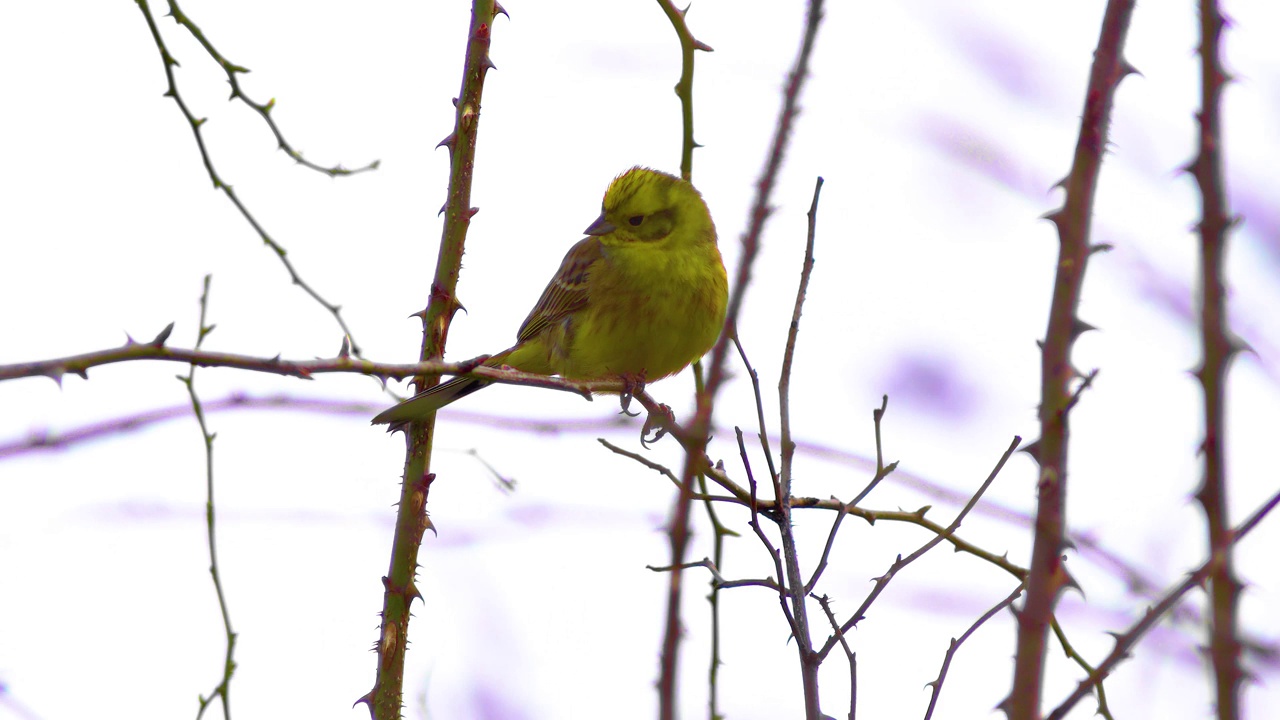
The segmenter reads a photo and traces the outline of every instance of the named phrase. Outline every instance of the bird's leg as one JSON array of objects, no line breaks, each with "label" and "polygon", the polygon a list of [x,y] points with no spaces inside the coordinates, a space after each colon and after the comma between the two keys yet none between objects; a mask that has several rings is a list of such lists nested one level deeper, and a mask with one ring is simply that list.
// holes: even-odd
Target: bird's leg
[{"label": "bird's leg", "polygon": [[623,384],[623,389],[620,396],[621,413],[631,417],[637,417],[639,413],[633,413],[629,411],[629,406],[633,398],[635,392],[644,390],[645,384],[644,373],[635,374],[623,373],[619,378]]}]

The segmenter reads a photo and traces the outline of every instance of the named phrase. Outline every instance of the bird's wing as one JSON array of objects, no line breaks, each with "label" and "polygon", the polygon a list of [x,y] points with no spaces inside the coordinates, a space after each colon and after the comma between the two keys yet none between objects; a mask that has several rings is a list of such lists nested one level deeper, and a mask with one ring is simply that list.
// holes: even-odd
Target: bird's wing
[{"label": "bird's wing", "polygon": [[520,343],[526,342],[585,306],[588,301],[588,278],[591,267],[603,257],[602,246],[598,238],[593,236],[582,239],[569,250],[556,274],[546,287],[538,301],[521,326],[517,337]]}]

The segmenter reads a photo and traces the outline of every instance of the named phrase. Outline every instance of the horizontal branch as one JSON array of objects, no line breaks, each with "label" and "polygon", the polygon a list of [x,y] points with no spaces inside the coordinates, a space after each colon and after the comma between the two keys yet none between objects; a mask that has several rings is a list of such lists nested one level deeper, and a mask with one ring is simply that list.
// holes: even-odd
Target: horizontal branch
[{"label": "horizontal branch", "polygon": [[623,383],[616,381],[575,382],[558,378],[481,365],[486,356],[458,363],[435,361],[401,364],[370,362],[344,353],[332,358],[309,360],[289,360],[279,357],[263,357],[171,347],[164,344],[173,326],[169,326],[152,341],[141,343],[129,339],[123,346],[60,358],[0,366],[0,381],[29,377],[48,377],[59,383],[64,375],[71,373],[87,379],[89,368],[118,363],[150,360],[175,362],[202,367],[223,367],[309,379],[318,374],[356,374],[397,380],[416,375],[447,375],[476,377],[499,383],[549,388],[578,394],[590,399],[592,393],[619,393],[625,390]]}]

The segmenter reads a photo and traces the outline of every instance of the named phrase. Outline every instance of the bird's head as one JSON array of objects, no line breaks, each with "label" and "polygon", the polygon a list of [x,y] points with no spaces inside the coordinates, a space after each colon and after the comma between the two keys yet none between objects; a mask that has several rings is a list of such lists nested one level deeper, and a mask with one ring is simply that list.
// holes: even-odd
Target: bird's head
[{"label": "bird's head", "polygon": [[583,234],[598,236],[608,244],[645,243],[662,241],[668,238],[698,240],[715,237],[710,215],[698,191],[689,182],[663,172],[637,166],[616,177],[605,193],[600,217],[585,230]]}]

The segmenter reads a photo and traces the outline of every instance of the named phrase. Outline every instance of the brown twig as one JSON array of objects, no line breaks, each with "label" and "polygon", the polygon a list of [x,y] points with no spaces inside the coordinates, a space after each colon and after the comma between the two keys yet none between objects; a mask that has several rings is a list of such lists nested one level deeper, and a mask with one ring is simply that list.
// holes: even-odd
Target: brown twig
[{"label": "brown twig", "polygon": [[[898,464],[896,460],[887,466],[883,462],[881,431],[881,423],[886,410],[888,397],[884,394],[881,407],[873,410],[873,419],[876,450],[876,470],[872,479],[864,489],[849,502],[847,506],[855,506],[869,494],[883,479],[896,470]],[[812,576],[805,587],[807,593],[811,592],[825,569],[839,528],[846,513],[846,504],[840,503],[821,556]]]},{"label": "brown twig", "polygon": [[1060,244],[1048,326],[1042,345],[1040,437],[1027,451],[1039,465],[1035,533],[1026,599],[1018,618],[1018,636],[1014,676],[1010,695],[1000,704],[1011,720],[1038,720],[1040,707],[1047,630],[1061,590],[1071,581],[1061,561],[1067,535],[1066,506],[1069,410],[1074,401],[1071,383],[1079,374],[1071,362],[1071,351],[1078,336],[1089,328],[1077,315],[1088,257],[1096,250],[1089,243],[1093,204],[1116,87],[1123,77],[1133,71],[1121,54],[1135,0],[1108,0],[1090,75],[1072,169],[1063,183],[1066,193],[1064,207],[1045,216],[1057,227]]},{"label": "brown twig", "polygon": [[958,648],[982,625],[1003,609],[1010,606],[1024,591],[1025,583],[1018,585],[1013,592],[978,618],[959,638],[952,638],[944,656],[944,660],[937,678],[929,684],[932,688],[931,697],[923,720],[929,720],[932,716],[944,682],[947,671]]},{"label": "brown twig", "polygon": [[818,601],[828,620],[846,655],[850,673],[850,707],[848,716],[849,720],[856,720],[857,694],[857,667],[856,654],[852,650],[830,606],[830,599],[825,594],[821,596],[812,596]]},{"label": "brown twig", "polygon": [[172,323],[150,341],[138,342],[130,338],[120,347],[60,358],[0,366],[0,382],[27,377],[48,377],[59,383],[68,372],[86,379],[89,369],[121,362],[146,361],[168,361],[204,367],[224,367],[306,379],[322,374],[359,374],[385,379],[401,379],[412,376],[469,375],[500,383],[562,390],[589,398],[594,393],[619,393],[626,387],[619,381],[573,382],[554,377],[480,365],[482,358],[456,363],[447,363],[437,359],[405,364],[377,363],[341,354],[333,358],[310,360],[287,360],[280,357],[264,357],[172,347],[165,344],[173,328]]},{"label": "brown twig", "polygon": [[816,181],[808,218],[806,247],[792,316],[788,332],[778,386],[780,423],[780,469],[775,487],[779,512],[776,520],[779,530],[786,573],[784,584],[789,597],[794,624],[796,646],[798,652],[807,720],[822,720],[818,675],[821,659],[813,652],[806,602],[809,590],[801,571],[794,533],[790,501],[792,494],[793,465],[796,446],[791,435],[790,400],[790,381],[801,316],[814,263],[814,246],[817,211],[823,179],[819,176]]},{"label": "brown twig", "polygon": [[[984,481],[948,527],[944,529],[905,558],[899,555],[884,575],[876,578],[874,587],[862,604],[840,628],[845,634],[858,623],[894,576],[911,563],[945,540],[951,540],[965,517],[977,503],[996,478],[1010,457],[1017,449],[1021,441],[1021,437],[1015,436],[1000,459]],[[838,641],[833,634],[818,652],[819,659],[824,659]]]},{"label": "brown twig", "polygon": [[[173,99],[191,129],[206,171],[215,189],[223,192],[261,239],[276,255],[289,274],[292,283],[298,286],[333,316],[345,337],[350,340],[353,336],[341,313],[341,306],[328,301],[303,279],[287,256],[287,251],[269,234],[236,193],[233,187],[223,180],[214,167],[202,131],[206,118],[197,118],[188,107],[179,90],[174,72],[178,63],[166,46],[147,0],[135,0],[144,17],[161,57],[168,87],[164,95]],[[291,151],[269,114],[273,103],[259,106],[240,93],[234,74],[248,71],[244,68],[227,61],[219,55],[196,25],[170,0],[169,6],[175,21],[187,28],[230,77],[233,90],[232,98],[239,97],[262,115],[277,138],[278,144],[298,162],[331,175],[349,174],[355,171],[346,171],[339,168],[326,169],[304,161],[300,154]],[[352,353],[359,356],[362,352],[352,339]],[[376,163],[360,170],[376,168]]]}]

